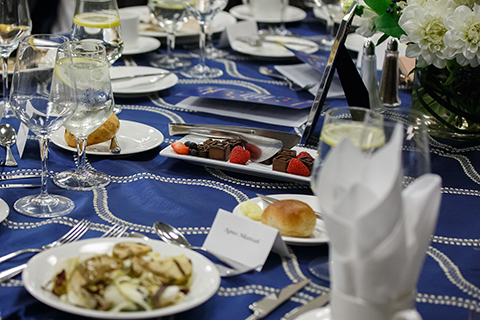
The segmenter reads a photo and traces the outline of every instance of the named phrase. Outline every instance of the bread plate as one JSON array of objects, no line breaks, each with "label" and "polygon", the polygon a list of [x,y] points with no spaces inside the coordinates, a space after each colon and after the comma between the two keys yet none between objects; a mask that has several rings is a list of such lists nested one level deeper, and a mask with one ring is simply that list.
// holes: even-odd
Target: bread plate
[{"label": "bread plate", "polygon": [[[87,146],[86,151],[88,155],[118,156],[138,153],[152,149],[158,146],[163,142],[164,138],[163,134],[155,128],[141,123],[124,120],[120,120],[120,128],[116,135],[119,143],[122,149],[120,153],[109,153],[110,140],[105,142],[93,145]],[[76,148],[70,147],[66,142],[64,136],[64,128],[62,127],[52,135],[51,140],[57,146],[66,150],[76,152]]]},{"label": "bread plate", "polygon": [[[191,309],[205,302],[216,293],[220,284],[220,277],[217,269],[211,261],[196,252],[176,246],[169,245],[160,241],[128,238],[99,238],[78,241],[47,250],[30,259],[22,275],[23,282],[28,292],[38,300],[50,306],[59,310],[86,317],[106,319],[135,319],[158,318],[175,314]],[[46,284],[54,277],[54,266],[56,262],[68,258],[73,258],[81,256],[91,256],[108,252],[116,243],[132,241],[145,243],[151,247],[153,251],[159,253],[163,256],[175,256],[184,254],[192,261],[193,267],[192,283],[184,301],[174,305],[149,311],[121,312],[112,312],[86,309],[65,303],[52,293],[45,289]]]},{"label": "bread plate", "polygon": [[[326,231],[325,224],[323,220],[317,219],[317,221],[315,229],[310,237],[306,238],[287,237],[283,236],[282,238],[288,245],[306,246],[323,244],[328,242],[329,238]],[[275,194],[270,197],[280,200],[292,199],[302,201],[306,203],[315,211],[320,211],[320,207],[316,196],[307,195],[291,194]],[[259,198],[257,197],[247,201],[258,204],[263,211],[268,205]],[[250,219],[241,212],[240,207],[241,203],[235,207],[232,213],[235,215],[248,219]]]}]

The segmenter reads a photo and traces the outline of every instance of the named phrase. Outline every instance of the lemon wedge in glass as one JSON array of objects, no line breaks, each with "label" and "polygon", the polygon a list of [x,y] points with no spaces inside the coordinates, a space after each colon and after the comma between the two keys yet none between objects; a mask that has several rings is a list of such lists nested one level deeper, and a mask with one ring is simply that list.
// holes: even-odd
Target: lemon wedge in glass
[{"label": "lemon wedge in glass", "polygon": [[103,29],[112,28],[116,27],[120,25],[120,20],[118,15],[105,13],[94,13],[88,12],[90,13],[83,13],[75,15],[73,20],[74,24],[85,27],[90,28],[96,28]]},{"label": "lemon wedge in glass", "polygon": [[[349,137],[356,147],[360,146],[362,138],[362,136],[364,141],[361,147],[364,148],[377,148],[383,146],[385,143],[385,135],[383,130],[378,127],[366,127],[360,122],[357,123],[353,122],[346,122],[342,123],[330,123],[325,125],[322,130],[320,139],[330,146],[336,146],[344,136]],[[364,138],[368,136],[368,140]]]}]

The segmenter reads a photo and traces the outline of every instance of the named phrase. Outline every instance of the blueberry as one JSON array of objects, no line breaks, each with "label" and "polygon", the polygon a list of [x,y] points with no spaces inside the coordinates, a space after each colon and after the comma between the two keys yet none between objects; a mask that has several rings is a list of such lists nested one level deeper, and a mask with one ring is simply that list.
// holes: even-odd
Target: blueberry
[{"label": "blueberry", "polygon": [[198,154],[197,149],[194,149],[190,147],[189,154],[189,155],[193,156],[197,156]]},{"label": "blueberry", "polygon": [[196,143],[192,141],[186,141],[184,144],[191,149],[197,149],[197,143]]}]

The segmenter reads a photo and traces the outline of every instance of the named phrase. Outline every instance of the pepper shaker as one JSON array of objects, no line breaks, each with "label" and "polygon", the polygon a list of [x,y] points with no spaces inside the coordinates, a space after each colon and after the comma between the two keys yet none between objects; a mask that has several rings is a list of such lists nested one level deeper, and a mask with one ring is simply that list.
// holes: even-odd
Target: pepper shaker
[{"label": "pepper shaker", "polygon": [[400,105],[401,101],[398,94],[399,86],[399,78],[398,55],[398,41],[395,39],[391,39],[388,44],[385,53],[385,57],[383,65],[381,81],[380,88],[380,97],[382,102],[385,107],[396,107]]},{"label": "pepper shaker", "polygon": [[361,68],[361,75],[364,83],[368,91],[369,95],[369,99],[370,109],[377,111],[382,112],[386,110],[380,98],[378,87],[377,76],[377,64],[375,52],[375,44],[370,40],[372,39],[367,39],[364,44],[363,49],[362,61]]}]

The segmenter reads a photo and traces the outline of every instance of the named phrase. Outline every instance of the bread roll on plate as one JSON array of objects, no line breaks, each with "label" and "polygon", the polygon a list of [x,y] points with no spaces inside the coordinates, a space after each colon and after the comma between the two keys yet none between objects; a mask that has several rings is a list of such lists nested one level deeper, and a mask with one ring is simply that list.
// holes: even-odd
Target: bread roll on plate
[{"label": "bread roll on plate", "polygon": [[[87,146],[96,144],[111,140],[115,136],[118,131],[120,126],[120,122],[117,116],[113,112],[110,117],[98,128],[88,136],[87,141]],[[64,138],[67,143],[70,147],[76,148],[76,137],[67,130],[65,130]]]},{"label": "bread roll on plate", "polygon": [[301,201],[295,200],[278,200],[267,207],[264,211],[261,217],[261,221],[262,223],[278,229],[282,236],[295,237],[300,237],[305,238],[310,236],[314,231],[316,224],[316,215],[312,208],[307,204]]}]

